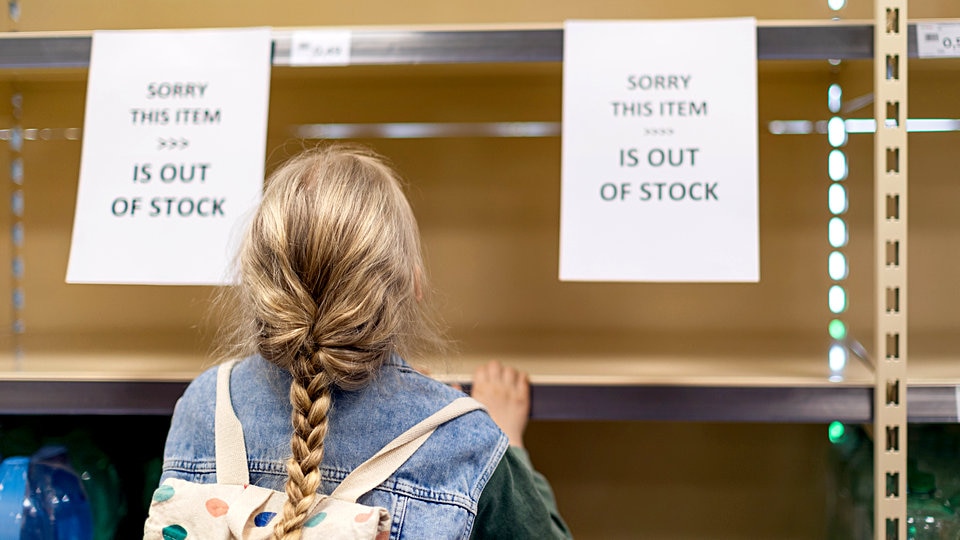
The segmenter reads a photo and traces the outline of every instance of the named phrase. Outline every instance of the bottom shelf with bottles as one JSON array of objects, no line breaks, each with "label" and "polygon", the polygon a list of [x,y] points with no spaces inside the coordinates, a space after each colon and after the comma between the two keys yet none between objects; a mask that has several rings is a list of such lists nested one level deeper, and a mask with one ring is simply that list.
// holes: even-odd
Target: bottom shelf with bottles
[{"label": "bottom shelf with bottles", "polygon": [[[798,539],[803,538],[872,539],[872,446],[869,426],[796,423],[609,421],[532,421],[527,430],[526,444],[536,468],[548,478],[555,492],[561,512],[577,538],[743,538]],[[0,417],[0,452],[4,457],[29,456],[44,446],[64,445],[83,483],[90,502],[96,540],[139,538],[152,493],[157,484],[169,415],[17,415]],[[960,450],[960,426],[951,424],[911,424],[909,436],[911,526],[916,538],[958,538],[954,536],[925,536],[931,529],[952,530],[960,497],[960,481],[955,458]]]},{"label": "bottom shelf with bottles", "polygon": [[[100,540],[141,538],[148,505],[160,474],[163,446],[169,424],[168,416],[53,415],[37,416],[0,416],[0,526],[1,538],[64,538]],[[24,490],[11,489],[11,484],[23,488],[29,484],[29,504],[24,504]],[[23,512],[18,523],[15,517],[16,509],[31,509]],[[16,536],[11,530],[15,526],[22,527],[20,536]]]},{"label": "bottom shelf with bottles", "polygon": [[[907,512],[907,540],[960,539],[960,462],[956,459],[960,452],[960,424],[911,424],[908,431]],[[830,538],[847,540],[872,539],[874,498],[873,475],[874,452],[870,426],[847,425],[831,425],[830,436],[831,443],[828,499]]]}]

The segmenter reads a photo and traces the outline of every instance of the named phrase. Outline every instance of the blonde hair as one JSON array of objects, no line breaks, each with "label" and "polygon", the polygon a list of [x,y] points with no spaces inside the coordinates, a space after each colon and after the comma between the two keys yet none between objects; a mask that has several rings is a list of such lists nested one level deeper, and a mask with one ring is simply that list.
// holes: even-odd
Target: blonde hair
[{"label": "blonde hair", "polygon": [[288,500],[273,533],[277,538],[297,539],[321,484],[320,470],[333,388],[356,389],[369,382],[392,352],[405,355],[439,341],[438,330],[419,295],[426,289],[417,225],[397,175],[379,156],[362,147],[335,145],[307,151],[286,162],[269,177],[262,202],[254,217],[239,257],[239,284],[236,288],[240,320],[235,345],[255,352],[294,375],[290,391],[293,430],[286,488]]}]

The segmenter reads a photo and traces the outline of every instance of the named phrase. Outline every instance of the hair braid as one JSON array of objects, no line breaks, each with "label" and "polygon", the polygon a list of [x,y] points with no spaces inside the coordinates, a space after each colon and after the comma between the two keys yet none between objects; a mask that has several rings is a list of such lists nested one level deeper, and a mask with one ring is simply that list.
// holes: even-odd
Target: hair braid
[{"label": "hair braid", "polygon": [[321,480],[320,465],[323,455],[323,446],[328,424],[328,415],[331,405],[331,382],[327,374],[322,371],[313,376],[305,386],[300,378],[295,376],[290,389],[290,400],[293,407],[291,415],[293,434],[291,441],[292,456],[287,462],[288,481],[285,488],[287,497],[282,516],[275,528],[274,534],[276,538],[284,540],[298,540],[301,536],[302,527],[316,499]]}]

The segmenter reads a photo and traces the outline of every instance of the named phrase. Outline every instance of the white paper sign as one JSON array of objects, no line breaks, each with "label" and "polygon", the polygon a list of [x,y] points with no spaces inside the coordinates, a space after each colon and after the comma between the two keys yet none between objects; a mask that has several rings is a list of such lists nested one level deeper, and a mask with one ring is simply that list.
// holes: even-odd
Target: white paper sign
[{"label": "white paper sign", "polygon": [[271,31],[266,28],[249,29],[156,31],[108,31],[94,32],[89,75],[78,195],[67,279],[69,283],[221,284],[233,281],[228,271],[243,223],[260,200],[263,181],[271,59]]},{"label": "white paper sign", "polygon": [[918,56],[922,58],[941,57],[960,57],[960,23],[917,23],[917,44]]},{"label": "white paper sign", "polygon": [[297,66],[311,66],[348,65],[350,61],[352,32],[346,30],[332,30],[328,31],[294,31],[291,38],[290,65]]},{"label": "white paper sign", "polygon": [[675,21],[572,21],[565,24],[564,43],[560,276],[562,280],[604,281],[751,282],[759,281],[756,30],[754,19]]}]

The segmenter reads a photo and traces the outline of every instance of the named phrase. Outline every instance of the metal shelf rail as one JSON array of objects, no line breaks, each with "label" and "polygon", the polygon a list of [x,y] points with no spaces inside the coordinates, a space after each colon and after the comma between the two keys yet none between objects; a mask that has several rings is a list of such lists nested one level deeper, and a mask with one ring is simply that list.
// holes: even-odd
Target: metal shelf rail
[{"label": "metal shelf rail", "polygon": [[[562,62],[563,30],[559,27],[541,27],[514,29],[470,27],[465,29],[365,29],[352,31],[350,63],[354,65],[393,65],[416,64],[551,62]],[[757,30],[758,60],[773,60],[873,59],[873,25],[869,23],[828,22],[759,22]],[[90,34],[64,33],[15,33],[0,37],[0,69],[51,69],[88,67],[92,39]],[[274,29],[273,65],[289,65],[292,29]],[[916,56],[916,26],[910,23],[908,30],[909,55]]]},{"label": "metal shelf rail", "polygon": [[[586,420],[817,423],[824,424],[837,420],[848,423],[867,424],[873,421],[872,386],[743,387],[721,386],[534,384],[532,391],[532,418],[538,420]],[[93,380],[0,380],[0,415],[170,415],[177,400],[187,386],[187,381]],[[908,421],[912,423],[952,423],[960,421],[960,405],[955,386],[915,386],[907,389],[907,400],[910,404]]]}]

